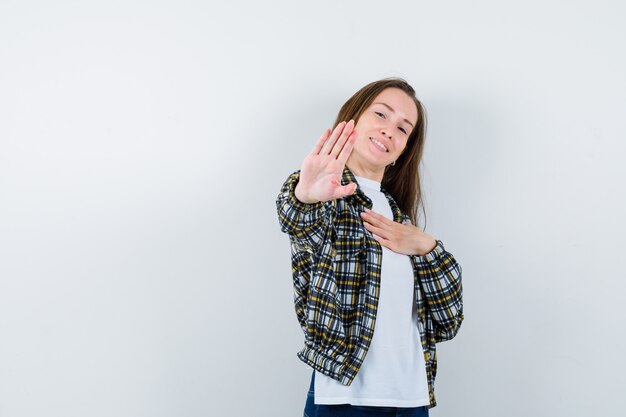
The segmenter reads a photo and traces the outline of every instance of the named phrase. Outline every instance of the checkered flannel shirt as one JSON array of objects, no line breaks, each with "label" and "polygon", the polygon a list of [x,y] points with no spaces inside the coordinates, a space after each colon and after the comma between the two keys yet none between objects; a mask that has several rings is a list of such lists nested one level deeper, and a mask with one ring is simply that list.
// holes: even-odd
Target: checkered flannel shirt
[{"label": "checkered flannel shirt", "polygon": [[[342,186],[356,181],[358,186],[354,194],[343,198],[311,204],[301,203],[294,195],[300,174],[299,170],[291,174],[281,188],[276,203],[281,231],[288,234],[291,246],[294,299],[296,315],[305,336],[304,348],[296,354],[304,363],[347,386],[351,384],[364,360],[374,333],[380,287],[382,254],[381,246],[364,226],[360,214],[365,208],[372,209],[372,202],[362,191],[352,173],[346,166],[342,176]],[[451,339],[456,335],[463,320],[461,268],[451,253],[446,251],[441,241],[437,240],[435,248],[424,256],[410,255],[414,273],[416,307],[418,314],[418,326],[424,353],[429,391],[430,408],[435,407],[434,384],[437,367],[435,343]],[[411,222],[410,218],[402,212],[388,192],[381,187],[390,204],[395,222]]]}]

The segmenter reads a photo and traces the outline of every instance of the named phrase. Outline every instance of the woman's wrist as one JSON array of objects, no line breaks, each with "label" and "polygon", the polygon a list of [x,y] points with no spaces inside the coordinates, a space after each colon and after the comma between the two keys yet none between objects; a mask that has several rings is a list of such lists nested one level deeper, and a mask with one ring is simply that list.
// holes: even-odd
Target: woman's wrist
[{"label": "woman's wrist", "polygon": [[433,250],[434,250],[437,245],[437,240],[429,236],[427,236],[423,242],[420,249],[419,250],[418,256],[423,256],[429,253]]},{"label": "woman's wrist", "polygon": [[318,202],[307,197],[302,191],[300,185],[300,183],[298,183],[294,191],[294,194],[297,200],[304,204],[314,204]]}]

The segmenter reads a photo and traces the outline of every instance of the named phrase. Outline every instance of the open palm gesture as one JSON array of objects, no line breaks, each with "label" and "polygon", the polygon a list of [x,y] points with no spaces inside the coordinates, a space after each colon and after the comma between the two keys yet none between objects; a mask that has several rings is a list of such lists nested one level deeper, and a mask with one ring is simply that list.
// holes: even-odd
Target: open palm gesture
[{"label": "open palm gesture", "polygon": [[341,185],[342,174],[347,160],[353,148],[357,133],[354,129],[354,120],[339,123],[330,135],[330,128],[324,132],[311,151],[304,160],[300,172],[300,178],[295,190],[296,198],[304,203],[310,204],[342,198],[353,193],[356,189],[356,184],[352,183],[344,186]]}]

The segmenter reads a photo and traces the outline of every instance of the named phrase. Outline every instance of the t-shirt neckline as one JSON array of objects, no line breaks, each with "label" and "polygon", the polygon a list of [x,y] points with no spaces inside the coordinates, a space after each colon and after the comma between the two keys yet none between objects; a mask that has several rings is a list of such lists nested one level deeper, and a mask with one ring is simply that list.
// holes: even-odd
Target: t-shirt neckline
[{"label": "t-shirt neckline", "polygon": [[376,191],[380,191],[381,189],[381,183],[371,179],[363,177],[357,176],[356,175],[354,176],[360,186],[364,188],[372,189]]}]

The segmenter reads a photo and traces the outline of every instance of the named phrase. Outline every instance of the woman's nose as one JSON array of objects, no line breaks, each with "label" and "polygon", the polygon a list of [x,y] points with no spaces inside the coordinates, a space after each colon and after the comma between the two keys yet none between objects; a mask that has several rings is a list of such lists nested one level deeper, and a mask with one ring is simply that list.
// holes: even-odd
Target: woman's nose
[{"label": "woman's nose", "polygon": [[386,132],[390,132],[389,131],[388,129],[382,129],[381,132],[381,134],[389,138],[390,139],[391,139],[391,135]]}]

